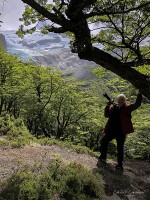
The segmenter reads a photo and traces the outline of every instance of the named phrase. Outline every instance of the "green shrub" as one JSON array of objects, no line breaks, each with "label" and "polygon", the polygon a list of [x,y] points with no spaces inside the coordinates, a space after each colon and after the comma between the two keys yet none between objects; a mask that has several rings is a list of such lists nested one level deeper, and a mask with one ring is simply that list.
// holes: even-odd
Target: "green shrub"
[{"label": "green shrub", "polygon": [[79,164],[73,163],[65,167],[63,166],[61,162],[56,161],[50,165],[48,169],[38,176],[35,174],[25,171],[17,173],[10,178],[5,186],[1,193],[1,197],[5,200],[44,200],[53,199],[56,194],[61,198],[68,200],[80,200],[89,199],[98,200],[102,199],[104,192],[101,177],[99,174],[94,174]]},{"label": "green shrub", "polygon": [[[3,136],[5,136],[5,144],[8,140],[12,147],[21,147],[27,144],[30,144],[30,141],[33,140],[34,140],[34,138],[29,132],[27,128],[24,124],[23,120],[19,118],[16,119],[8,114],[6,114],[0,117],[0,134]],[[3,142],[1,142],[0,145],[3,145]]]},{"label": "green shrub", "polygon": [[12,126],[13,126],[13,123],[11,119],[10,115],[6,114],[2,114],[4,115],[0,116],[0,135],[5,135],[9,132],[7,131],[10,131]]},{"label": "green shrub", "polygon": [[41,200],[43,199],[43,195],[47,195],[47,199],[53,198],[51,197],[58,192],[59,196],[67,200],[78,200],[90,198],[91,199],[102,199],[103,193],[103,187],[100,175],[96,174],[95,175],[90,171],[86,169],[82,166],[79,164],[73,163],[64,168],[65,167],[62,167],[60,163],[57,162],[51,165],[50,164],[48,171],[44,173],[40,181],[40,183],[41,193],[40,191]]},{"label": "green shrub", "polygon": [[63,197],[68,200],[77,200],[90,198],[91,199],[101,199],[102,197],[103,189],[102,185],[101,178],[98,174],[93,175],[92,173],[84,168],[80,165],[75,163],[71,164],[65,169],[64,175],[61,180],[61,184],[62,186],[64,182],[65,183],[64,186]]},{"label": "green shrub", "polygon": [[34,175],[28,172],[24,171],[24,172],[17,173],[11,177],[8,181],[8,183],[3,191],[1,195],[3,199],[16,200],[34,200],[38,199],[38,183]]}]

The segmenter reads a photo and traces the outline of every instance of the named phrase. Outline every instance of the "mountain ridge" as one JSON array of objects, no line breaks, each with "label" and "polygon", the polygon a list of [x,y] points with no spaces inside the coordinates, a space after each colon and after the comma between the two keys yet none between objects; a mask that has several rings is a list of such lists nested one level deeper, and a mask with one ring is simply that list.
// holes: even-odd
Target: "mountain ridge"
[{"label": "mountain ridge", "polygon": [[[15,32],[16,31],[1,31],[0,33],[1,35],[0,40],[4,40],[1,42],[5,43],[5,47],[6,49],[9,53],[18,55],[21,60],[26,61],[33,61],[35,64],[43,66],[53,66],[57,68],[65,73],[70,73],[73,78],[82,79],[87,79],[89,76],[89,67],[92,68],[98,66],[94,63],[89,61],[79,59],[77,55],[77,54],[72,53],[69,47],[69,45],[70,39],[64,35],[50,33],[47,35],[41,34],[40,32],[36,32],[31,35],[27,35],[22,39],[17,36]],[[80,71],[82,71],[83,76],[82,77]]]}]

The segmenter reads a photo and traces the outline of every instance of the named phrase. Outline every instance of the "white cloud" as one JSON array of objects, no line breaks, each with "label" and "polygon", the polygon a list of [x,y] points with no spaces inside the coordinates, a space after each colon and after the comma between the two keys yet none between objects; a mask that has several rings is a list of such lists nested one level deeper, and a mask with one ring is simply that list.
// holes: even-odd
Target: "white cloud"
[{"label": "white cloud", "polygon": [[0,30],[17,30],[17,28],[18,28],[20,24],[19,19],[21,17],[24,10],[24,8],[25,4],[20,0],[0,0],[0,14],[1,12],[0,20],[4,22],[1,25]]},{"label": "white cloud", "polygon": [[[1,13],[0,17],[0,21],[4,22],[1,25],[0,30],[17,30],[20,24],[19,18],[21,17],[24,10],[25,4],[20,0],[0,0],[0,13]],[[48,0],[49,3],[52,3],[52,0]]]}]

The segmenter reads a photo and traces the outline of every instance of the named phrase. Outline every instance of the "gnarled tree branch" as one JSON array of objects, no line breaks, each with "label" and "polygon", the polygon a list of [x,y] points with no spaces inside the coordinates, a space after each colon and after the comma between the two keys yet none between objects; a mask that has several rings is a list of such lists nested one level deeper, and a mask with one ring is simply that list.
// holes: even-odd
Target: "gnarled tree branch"
[{"label": "gnarled tree branch", "polygon": [[150,65],[150,59],[144,59],[141,61],[136,61],[128,62],[124,63],[124,66],[129,67],[136,67],[146,65]]},{"label": "gnarled tree branch", "polygon": [[136,6],[132,8],[124,10],[115,10],[114,8],[110,8],[102,9],[103,10],[96,8],[97,11],[89,12],[91,13],[85,14],[85,15],[87,19],[91,17],[97,16],[112,15],[122,14],[129,13],[129,12],[138,10],[142,8],[150,5],[150,2],[146,2],[148,3],[143,3],[138,6]]},{"label": "gnarled tree branch", "polygon": [[55,23],[65,27],[66,26],[71,29],[72,25],[69,21],[69,20],[66,19],[64,15],[61,15],[61,16],[54,13],[49,12],[47,9],[40,5],[34,0],[22,0],[22,1],[30,6],[38,12],[44,17],[50,20]]},{"label": "gnarled tree branch", "polygon": [[[115,73],[124,79],[128,80],[128,81],[142,92],[146,97],[150,99],[150,78],[142,74],[131,67],[134,67],[143,64],[149,64],[149,59],[144,59],[133,62],[129,62],[123,63],[118,59],[106,52],[97,48],[92,46],[92,40],[90,30],[88,24],[87,19],[90,15],[86,14],[84,9],[85,9],[89,6],[94,4],[97,0],[84,1],[76,0],[72,0],[68,3],[67,8],[65,14],[56,12],[52,13],[47,10],[42,6],[38,4],[35,0],[21,0],[30,6],[38,12],[44,17],[59,25],[59,28],[56,27],[52,27],[48,30],[51,32],[63,32],[69,31],[73,33],[75,37],[75,46],[77,47],[77,51],[79,58],[87,60],[92,61]],[[149,6],[150,2],[143,4],[136,7],[126,10],[122,11],[124,13],[131,12],[131,11],[143,8],[145,6]],[[128,46],[128,42],[127,44],[124,40],[122,44],[126,46],[130,50],[135,51],[132,46]],[[107,14],[109,17],[111,14],[115,14],[114,12],[110,13],[105,9],[105,15]],[[124,34],[121,31],[120,34]],[[93,17],[93,13],[91,12],[91,13]],[[120,31],[120,29],[116,29]]]},{"label": "gnarled tree branch", "polygon": [[128,80],[131,84],[137,88],[149,99],[150,99],[150,76],[146,76],[140,73],[131,67],[127,68],[126,64],[125,64],[121,62],[116,58],[115,58],[109,54],[95,47],[93,47],[91,51],[87,51],[79,53],[79,57],[86,60],[93,61],[98,64],[110,71],[114,72],[116,74],[124,79]]}]

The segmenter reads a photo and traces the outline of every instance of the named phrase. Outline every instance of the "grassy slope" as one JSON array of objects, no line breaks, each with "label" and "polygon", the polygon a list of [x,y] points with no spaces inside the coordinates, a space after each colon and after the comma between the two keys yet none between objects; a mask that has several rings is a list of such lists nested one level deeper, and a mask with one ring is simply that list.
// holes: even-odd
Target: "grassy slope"
[{"label": "grassy slope", "polygon": [[[30,144],[20,148],[13,148],[7,145],[3,145],[0,149],[1,153],[0,161],[1,165],[0,170],[1,176],[1,180],[7,180],[14,173],[17,171],[22,171],[26,170],[39,175],[42,171],[47,169],[50,164],[57,162],[61,163],[62,166],[67,166],[71,163],[76,163],[82,166],[83,168],[82,174],[84,170],[90,170],[94,177],[95,177],[97,173],[101,175],[103,179],[103,183],[105,191],[105,196],[104,194],[103,199],[128,199],[132,199],[131,196],[135,199],[139,200],[142,199],[148,199],[148,195],[149,190],[148,185],[150,182],[148,175],[150,172],[149,164],[145,162],[141,161],[136,161],[130,160],[126,161],[124,173],[114,170],[115,161],[109,159],[106,167],[97,168],[96,164],[98,159],[93,155],[89,155],[90,151],[89,152],[84,148],[80,147],[76,147],[76,150],[70,145],[71,148],[68,147],[69,145],[59,141],[53,140],[49,140],[49,146],[47,142],[41,140],[40,143],[35,141],[30,141]],[[1,186],[6,184],[1,181]]]}]

